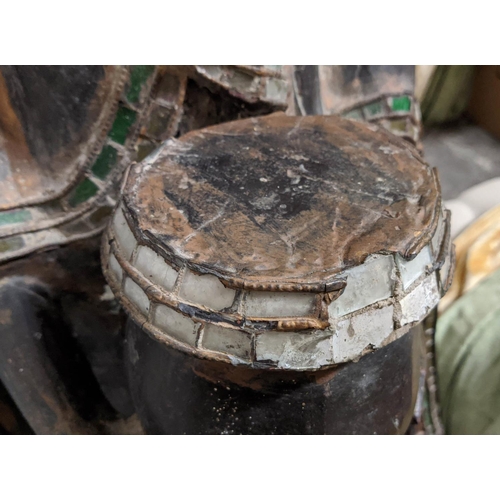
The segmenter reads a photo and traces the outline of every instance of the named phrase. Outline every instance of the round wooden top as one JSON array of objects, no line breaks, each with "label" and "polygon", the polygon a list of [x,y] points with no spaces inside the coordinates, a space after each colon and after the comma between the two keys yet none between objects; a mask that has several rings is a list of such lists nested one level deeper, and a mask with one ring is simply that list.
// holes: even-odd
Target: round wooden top
[{"label": "round wooden top", "polygon": [[293,117],[278,113],[273,115],[227,123],[190,133],[178,140],[167,141],[159,151],[131,169],[124,190],[125,208],[137,237],[156,251],[201,272],[215,274],[230,286],[249,289],[327,291],[334,290],[339,283],[339,274],[346,269],[361,264],[369,255],[377,253],[398,253],[407,258],[416,253],[429,241],[436,226],[440,193],[435,174],[422,160],[415,149],[379,127],[330,116]]}]

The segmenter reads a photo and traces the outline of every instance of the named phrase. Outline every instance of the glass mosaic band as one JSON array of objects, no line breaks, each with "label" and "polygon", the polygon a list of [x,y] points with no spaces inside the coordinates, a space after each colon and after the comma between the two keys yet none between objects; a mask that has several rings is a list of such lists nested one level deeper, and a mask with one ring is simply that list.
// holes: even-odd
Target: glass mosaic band
[{"label": "glass mosaic band", "polygon": [[265,102],[285,109],[287,104],[287,97],[288,87],[281,70],[281,66],[212,66],[196,66],[197,72],[207,79],[221,86],[233,95],[251,103],[261,102]]},{"label": "glass mosaic band", "polygon": [[[134,160],[140,161],[155,149],[162,142],[174,134],[182,116],[182,104],[185,96],[187,81],[186,76],[172,74],[158,66],[131,66],[128,70],[124,70],[121,85],[122,90],[117,102],[109,106],[109,115],[96,135],[103,135],[98,148],[89,155],[82,155],[85,159],[83,166],[78,168],[68,190],[56,197],[37,204],[0,212],[0,263],[43,247],[42,241],[66,242],[60,227],[72,226],[75,218],[89,219],[88,211],[99,211],[101,207],[113,206],[115,202],[112,197],[116,192],[117,182],[126,167]],[[286,103],[286,84],[278,67],[241,67],[199,66],[195,69],[200,75],[229,90],[232,94],[251,102],[261,101],[281,105]],[[80,233],[82,238],[86,237],[88,231]],[[24,233],[33,233],[25,237]],[[70,238],[77,238],[75,233]],[[99,228],[94,226],[92,232]]]},{"label": "glass mosaic band", "polygon": [[341,116],[359,121],[364,121],[378,123],[395,135],[411,141],[412,143],[417,144],[420,134],[421,114],[419,104],[412,95],[395,95],[393,96],[385,96],[353,107],[343,112]]},{"label": "glass mosaic band", "polygon": [[100,218],[105,211],[108,215],[115,203],[113,196],[117,191],[119,180],[125,166],[130,163],[142,118],[145,113],[154,76],[155,66],[133,66],[127,73],[127,81],[109,122],[107,134],[99,150],[86,161],[87,165],[73,183],[71,189],[58,198],[36,205],[0,212],[0,262],[26,254],[48,245],[65,243],[97,233],[103,229],[105,221]]},{"label": "glass mosaic band", "polygon": [[314,370],[354,360],[397,339],[426,317],[447,290],[453,273],[454,255],[449,232],[449,212],[440,210],[436,227],[432,237],[412,260],[407,260],[398,255],[372,255],[362,264],[342,272],[338,277],[347,283],[342,294],[282,292],[262,292],[228,288],[214,275],[196,273],[181,262],[170,262],[150,248],[145,241],[138,241],[128,222],[121,204],[116,210],[103,242],[103,269],[111,287],[134,320],[151,335],[162,342],[200,357],[256,367],[292,370]]}]

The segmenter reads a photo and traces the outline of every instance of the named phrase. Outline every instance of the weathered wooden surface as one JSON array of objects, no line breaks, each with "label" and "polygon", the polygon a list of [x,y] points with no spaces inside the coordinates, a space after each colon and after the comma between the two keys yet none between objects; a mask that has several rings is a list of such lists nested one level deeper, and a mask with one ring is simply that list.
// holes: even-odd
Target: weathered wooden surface
[{"label": "weathered wooden surface", "polygon": [[365,125],[336,117],[287,117],[281,113],[264,118],[243,120],[188,134],[179,140],[167,143],[150,164],[132,167],[125,190],[125,202],[141,238],[171,255],[186,261],[195,268],[217,275],[227,282],[250,288],[259,283],[269,283],[268,289],[290,286],[298,289],[312,283],[326,286],[335,275],[347,268],[361,264],[370,255],[376,253],[398,253],[406,257],[416,254],[429,240],[437,224],[436,213],[439,202],[439,189],[434,173],[419,156],[416,150],[379,127]]}]

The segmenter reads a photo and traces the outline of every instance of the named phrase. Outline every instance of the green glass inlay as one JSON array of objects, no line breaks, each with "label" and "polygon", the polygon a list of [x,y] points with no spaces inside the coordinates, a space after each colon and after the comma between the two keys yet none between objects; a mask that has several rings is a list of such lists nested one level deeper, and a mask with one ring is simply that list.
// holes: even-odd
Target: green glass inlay
[{"label": "green glass inlay", "polygon": [[116,164],[117,156],[117,150],[111,146],[105,145],[102,150],[91,169],[92,173],[99,179],[105,179],[106,177]]},{"label": "green glass inlay", "polygon": [[86,201],[97,193],[98,188],[89,178],[85,178],[81,183],[77,185],[71,194],[68,203],[73,207],[78,205]]},{"label": "green glass inlay", "polygon": [[363,116],[360,110],[359,109],[355,109],[346,113],[344,116],[347,118],[355,120],[363,120]]},{"label": "green glass inlay", "polygon": [[394,132],[407,132],[407,123],[406,119],[398,119],[396,120],[392,120],[388,123],[390,123],[390,130]]},{"label": "green glass inlay", "polygon": [[19,209],[0,213],[0,226],[20,223],[32,220],[32,216],[31,212],[27,209]]},{"label": "green glass inlay", "polygon": [[151,153],[157,146],[158,145],[153,142],[145,140],[144,140],[139,144],[136,159],[137,161],[141,161]]},{"label": "green glass inlay", "polygon": [[411,99],[407,96],[400,96],[398,97],[393,97],[392,100],[392,110],[395,111],[410,111],[411,107]]},{"label": "green glass inlay", "polygon": [[64,234],[64,235],[69,237],[74,235],[81,234],[88,232],[90,228],[84,221],[76,219],[78,220],[73,221],[65,225],[59,226],[58,230]]},{"label": "green glass inlay", "polygon": [[0,253],[10,252],[15,251],[21,249],[24,245],[24,240],[22,236],[16,236],[7,238],[0,240]]},{"label": "green glass inlay", "polygon": [[364,106],[364,110],[367,117],[369,117],[381,114],[383,112],[382,103],[379,101],[377,101]]},{"label": "green glass inlay", "polygon": [[147,126],[145,135],[153,139],[160,140],[165,139],[168,135],[172,122],[172,116],[175,112],[173,110],[160,106],[156,106],[150,113],[149,122]]},{"label": "green glass inlay", "polygon": [[155,66],[138,65],[132,67],[131,72],[129,89],[126,95],[127,100],[131,103],[137,102],[139,98],[142,86],[154,71]]},{"label": "green glass inlay", "polygon": [[130,128],[134,122],[136,118],[136,112],[124,107],[119,107],[111,130],[109,136],[112,140],[120,144],[124,144],[128,133]]},{"label": "green glass inlay", "polygon": [[89,216],[89,220],[92,225],[96,226],[101,224],[111,215],[113,208],[113,207],[108,206],[104,206],[99,208]]},{"label": "green glass inlay", "polygon": [[46,214],[52,214],[60,212],[64,210],[61,204],[61,200],[57,199],[56,200],[52,200],[43,204],[43,209]]}]

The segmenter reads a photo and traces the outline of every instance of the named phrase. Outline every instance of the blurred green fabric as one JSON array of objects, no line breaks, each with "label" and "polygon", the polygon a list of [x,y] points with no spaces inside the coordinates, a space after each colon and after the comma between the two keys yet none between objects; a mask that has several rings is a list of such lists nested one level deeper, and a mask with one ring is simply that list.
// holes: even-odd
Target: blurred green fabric
[{"label": "blurred green fabric", "polygon": [[423,121],[426,126],[434,124],[439,124],[455,120],[460,117],[465,110],[469,101],[475,72],[475,66],[459,65],[440,65],[436,69],[428,84],[421,103],[421,108]]},{"label": "blurred green fabric", "polygon": [[443,421],[447,434],[500,434],[500,269],[499,269],[453,303],[439,319],[436,334],[436,351],[439,388]]}]

